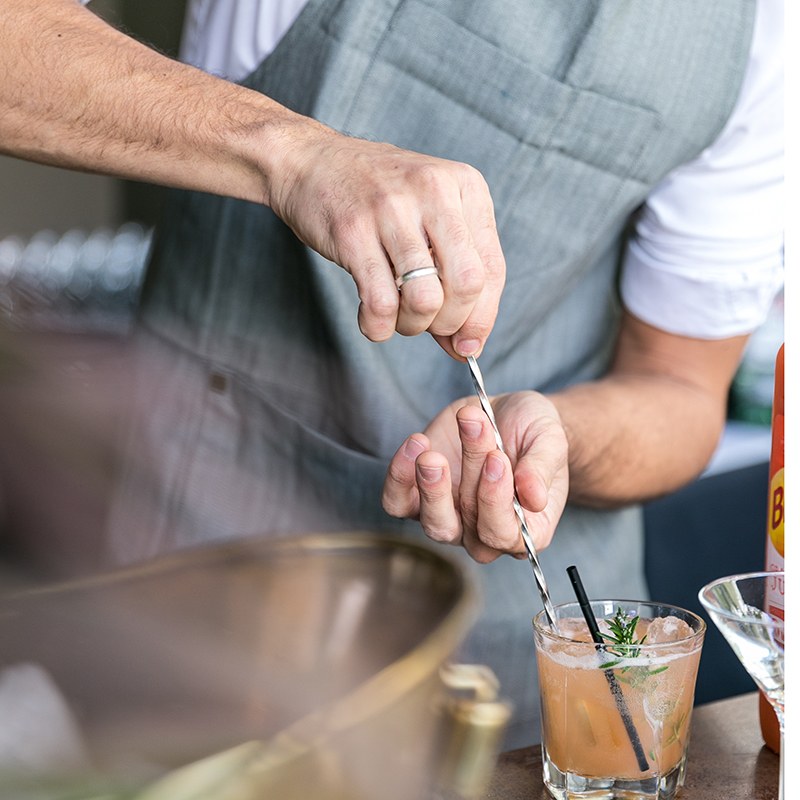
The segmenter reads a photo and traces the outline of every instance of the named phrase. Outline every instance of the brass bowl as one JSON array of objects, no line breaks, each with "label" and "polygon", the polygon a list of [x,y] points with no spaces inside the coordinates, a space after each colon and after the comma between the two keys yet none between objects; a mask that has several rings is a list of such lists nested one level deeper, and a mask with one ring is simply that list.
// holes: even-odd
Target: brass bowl
[{"label": "brass bowl", "polygon": [[[69,718],[66,727],[79,740],[64,748],[65,758],[54,757],[52,741],[46,768],[5,769],[0,750],[0,784],[44,781],[66,787],[87,779],[143,800],[294,798],[410,798],[430,796],[441,782],[444,761],[453,766],[453,719],[483,701],[480,724],[501,732],[507,714],[490,691],[478,689],[455,707],[440,675],[469,630],[477,612],[476,592],[463,569],[438,548],[366,532],[249,540],[186,551],[137,567],[67,584],[14,594],[0,600],[1,667],[12,670],[24,665],[39,672],[42,693],[57,693]],[[26,751],[36,754],[35,732]]]}]

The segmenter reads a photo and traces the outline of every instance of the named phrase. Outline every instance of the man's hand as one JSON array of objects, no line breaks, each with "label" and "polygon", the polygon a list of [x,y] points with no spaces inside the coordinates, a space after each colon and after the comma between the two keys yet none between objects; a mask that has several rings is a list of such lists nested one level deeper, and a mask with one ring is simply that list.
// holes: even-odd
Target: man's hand
[{"label": "man's hand", "polygon": [[[505,280],[505,264],[496,229],[492,201],[485,181],[478,171],[466,165],[398,149],[390,145],[347,137],[300,118],[295,132],[282,139],[284,156],[273,173],[281,176],[270,192],[269,204],[304,242],[348,271],[356,283],[360,297],[359,324],[363,333],[373,341],[387,340],[395,331],[408,336],[428,330],[451,356],[479,355],[493,326]],[[418,268],[435,265],[440,273],[410,280],[398,291],[396,278]]]},{"label": "man's hand", "polygon": [[679,488],[699,474],[714,450],[724,424],[728,390],[748,337],[742,336],[719,340],[700,340],[666,333],[624,312],[613,362],[607,375],[595,381],[576,384],[547,397],[534,392],[520,392],[496,397],[492,404],[509,457],[496,450],[491,424],[474,399],[456,402],[440,413],[424,432],[409,436],[391,461],[383,492],[383,508],[394,516],[418,518],[429,538],[463,545],[476,560],[486,563],[502,553],[522,554],[523,550],[512,505],[514,483],[538,550],[549,544],[569,493],[570,503],[594,508],[613,508],[649,500]]},{"label": "man's hand", "polygon": [[549,544],[564,508],[568,493],[567,440],[557,411],[548,399],[536,392],[519,392],[496,397],[492,404],[507,454],[498,451],[491,423],[474,398],[455,402],[442,411],[422,433],[413,434],[404,442],[391,461],[383,491],[383,507],[392,516],[418,518],[426,534],[435,541],[462,545],[476,561],[486,564],[506,552],[524,558],[525,552],[513,503],[515,484],[536,549],[543,549]]}]

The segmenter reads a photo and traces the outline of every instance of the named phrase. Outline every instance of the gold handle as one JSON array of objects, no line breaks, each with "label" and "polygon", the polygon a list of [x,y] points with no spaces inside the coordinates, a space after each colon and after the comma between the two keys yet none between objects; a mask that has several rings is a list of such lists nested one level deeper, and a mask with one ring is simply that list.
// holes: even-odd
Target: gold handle
[{"label": "gold handle", "polygon": [[461,800],[475,800],[484,796],[495,768],[503,737],[512,712],[510,702],[498,700],[499,682],[491,669],[482,665],[449,664],[440,670],[441,678],[449,693],[443,704],[443,723],[439,782],[441,796]]}]

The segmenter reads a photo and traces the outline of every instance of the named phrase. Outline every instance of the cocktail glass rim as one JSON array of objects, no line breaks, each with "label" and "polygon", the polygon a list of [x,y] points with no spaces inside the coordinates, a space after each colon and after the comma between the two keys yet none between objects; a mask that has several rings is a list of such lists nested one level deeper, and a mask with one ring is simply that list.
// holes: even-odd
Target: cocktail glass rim
[{"label": "cocktail glass rim", "polygon": [[768,618],[754,616],[750,617],[744,617],[740,614],[725,609],[715,603],[710,599],[712,590],[718,586],[727,583],[737,583],[742,580],[780,577],[785,577],[785,570],[763,570],[759,571],[740,573],[720,577],[705,584],[698,592],[698,598],[705,609],[709,612],[732,621],[740,622],[745,618],[749,624],[755,624],[767,626],[778,629],[784,629],[784,621],[763,608],[761,610],[769,614]]},{"label": "cocktail glass rim", "polygon": [[[678,605],[661,601],[614,598],[599,598],[589,600],[593,608],[601,604],[614,606],[610,615],[616,613],[617,606],[640,606],[655,607],[677,611],[695,621],[698,627],[692,630],[691,634],[679,639],[655,643],[646,642],[636,647],[642,647],[650,652],[674,647],[678,643],[691,641],[707,631],[707,624],[703,617],[690,610]],[[596,648],[602,648],[607,645],[588,641],[575,639],[564,635],[549,626],[543,609],[532,618],[532,623],[535,630],[545,638],[554,641],[570,642],[579,644],[592,645]],[[567,607],[574,607],[576,612],[575,617],[583,619],[578,601],[567,601],[555,605],[553,610],[557,613]],[[608,618],[605,614],[599,618],[604,619]]]}]

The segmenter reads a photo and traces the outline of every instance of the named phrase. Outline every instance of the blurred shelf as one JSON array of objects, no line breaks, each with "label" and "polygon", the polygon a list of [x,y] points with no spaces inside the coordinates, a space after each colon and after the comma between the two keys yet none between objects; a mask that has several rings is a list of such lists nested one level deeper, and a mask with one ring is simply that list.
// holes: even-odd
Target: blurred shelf
[{"label": "blurred shelf", "polygon": [[768,462],[770,457],[771,439],[771,429],[767,426],[758,424],[729,420],[717,449],[701,477],[707,477]]},{"label": "blurred shelf", "polygon": [[60,235],[50,230],[39,231],[27,240],[13,235],[0,240],[0,321],[7,329],[27,331],[118,333],[126,331],[131,323],[138,299],[153,232],[136,223],[126,223],[115,229],[97,228],[92,230],[72,229]]}]

